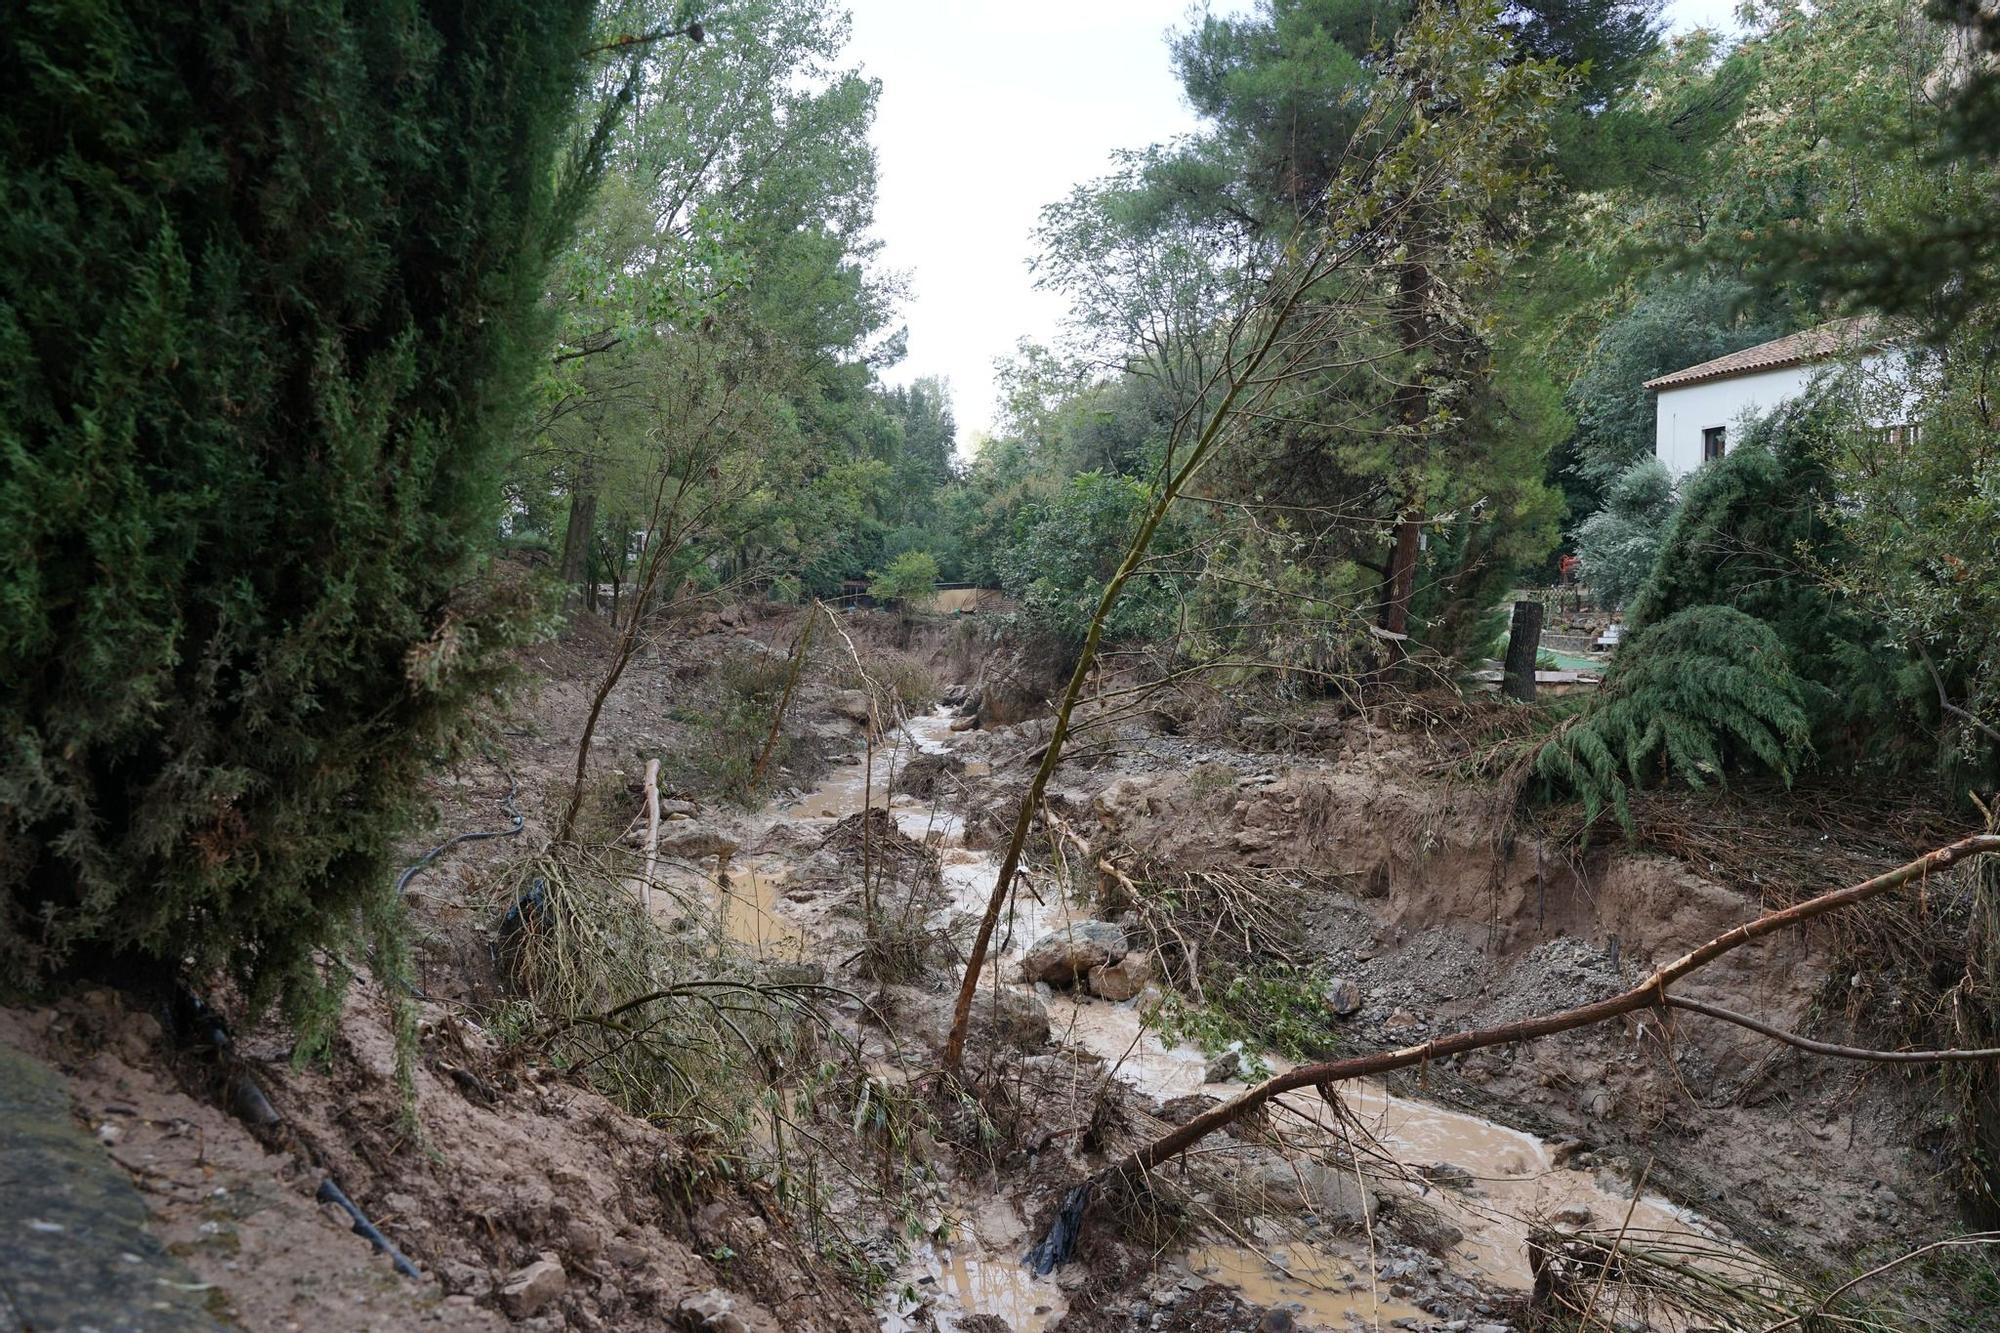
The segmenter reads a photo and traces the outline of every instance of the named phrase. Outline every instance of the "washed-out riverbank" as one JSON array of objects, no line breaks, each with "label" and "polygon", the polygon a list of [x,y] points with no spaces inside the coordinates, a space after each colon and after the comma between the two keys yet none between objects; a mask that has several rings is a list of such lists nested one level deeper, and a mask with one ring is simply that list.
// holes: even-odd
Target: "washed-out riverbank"
[{"label": "washed-out riverbank", "polygon": [[[1424,1268],[1391,1242],[1373,1243],[1368,1224],[1375,1211],[1400,1199],[1436,1213],[1450,1242],[1437,1248],[1443,1274],[1497,1296],[1525,1293],[1533,1283],[1528,1243],[1531,1227],[1551,1224],[1690,1237],[1705,1245],[1727,1245],[1722,1229],[1653,1192],[1636,1192],[1561,1160],[1556,1145],[1480,1117],[1364,1084],[1342,1088],[1339,1119],[1317,1096],[1291,1095],[1278,1101],[1272,1138],[1294,1145],[1260,1164],[1269,1212],[1236,1217],[1233,1226],[1199,1228],[1163,1262],[1161,1284],[1169,1298],[1187,1282],[1227,1287],[1249,1304],[1285,1310],[1303,1327],[1469,1328],[1480,1322],[1453,1308]],[[741,944],[773,960],[823,958],[837,901],[823,894],[787,896],[795,855],[756,849],[800,832],[821,836],[869,806],[888,811],[897,830],[938,852],[944,901],[926,914],[925,928],[947,938],[983,908],[999,866],[994,853],[965,846],[965,819],[939,802],[896,791],[898,771],[913,758],[965,749],[949,709],[912,717],[876,745],[872,765],[861,756],[835,766],[812,790],[760,813],[742,853],[718,867],[718,919]],[[1155,1106],[1190,1097],[1229,1098],[1247,1086],[1241,1077],[1217,1077],[1216,1062],[1192,1045],[1167,1043],[1145,1021],[1157,989],[1120,1002],[1019,980],[1019,960],[1035,944],[1090,920],[1092,908],[1043,887],[1014,896],[991,968],[993,981],[1045,1010],[1055,1046],[1089,1057],[1130,1092]],[[1036,1279],[1020,1262],[1032,1236],[1020,1210],[1041,1200],[968,1188],[944,1203],[949,1240],[919,1245],[895,1285],[885,1328],[972,1326],[981,1315],[1031,1333],[1059,1322],[1070,1297],[1061,1274]],[[1270,1053],[1248,1052],[1238,1066],[1283,1067]],[[1317,1235],[1300,1218],[1330,1213]],[[1358,1219],[1360,1235],[1335,1236],[1334,1231]]]}]

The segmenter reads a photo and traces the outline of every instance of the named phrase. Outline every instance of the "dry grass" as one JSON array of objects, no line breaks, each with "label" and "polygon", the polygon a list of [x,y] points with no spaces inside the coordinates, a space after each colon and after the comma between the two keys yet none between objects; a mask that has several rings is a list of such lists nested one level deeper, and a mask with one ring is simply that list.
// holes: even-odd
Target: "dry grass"
[{"label": "dry grass", "polygon": [[[514,877],[521,890],[496,953],[517,997],[508,1025],[523,1037],[527,1050],[588,1081],[633,1113],[660,1120],[701,1120],[717,1126],[740,1126],[763,1090],[788,1068],[810,1061],[829,1032],[814,1006],[822,988],[774,983],[712,931],[669,931],[640,908],[637,891],[638,859],[621,849],[560,843],[530,858]],[[698,921],[709,911],[705,904],[676,901],[681,920]],[[656,883],[654,894],[672,900],[673,890]]]}]

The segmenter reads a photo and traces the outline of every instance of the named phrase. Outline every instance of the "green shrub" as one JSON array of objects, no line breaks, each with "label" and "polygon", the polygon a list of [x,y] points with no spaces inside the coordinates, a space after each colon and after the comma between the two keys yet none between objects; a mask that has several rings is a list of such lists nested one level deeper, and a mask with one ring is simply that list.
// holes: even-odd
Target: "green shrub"
[{"label": "green shrub", "polygon": [[1796,674],[1785,646],[1768,625],[1733,608],[1709,605],[1683,610],[1644,630],[1616,659],[1595,702],[1540,746],[1534,761],[1537,774],[1554,789],[1581,795],[1592,818],[1608,803],[1629,830],[1628,790],[1674,774],[1696,788],[1723,781],[1732,768],[1761,768],[1789,781],[1808,748],[1810,732],[1805,685]]},{"label": "green shrub", "polygon": [[571,126],[593,6],[582,0],[496,5],[299,3],[54,0],[11,10],[0,34],[9,98],[0,131],[0,738],[0,971],[32,979],[84,949],[234,971],[256,994],[311,998],[314,950],[387,895],[387,864],[421,770],[495,676],[495,653],[530,604],[485,577],[500,510],[497,474],[540,348],[542,280],[578,196],[554,169]]},{"label": "green shrub", "polygon": [[870,573],[869,595],[880,601],[906,604],[931,597],[938,579],[938,564],[927,551],[908,551],[895,557],[884,571]]},{"label": "green shrub", "polygon": [[1912,699],[1926,696],[1930,684],[1876,622],[1841,594],[1840,570],[1854,555],[1834,480],[1821,460],[1829,439],[1857,429],[1834,402],[1808,395],[1753,423],[1726,457],[1702,467],[1684,483],[1684,498],[1668,524],[1652,571],[1629,607],[1628,624],[1637,631],[1689,608],[1711,605],[1732,607],[1766,624],[1785,647],[1802,692],[1820,759],[1894,758],[1899,736],[1907,735]]},{"label": "green shrub", "polygon": [[1205,1006],[1176,992],[1168,994],[1151,1020],[1169,1042],[1190,1042],[1212,1055],[1241,1042],[1249,1075],[1260,1078],[1270,1070],[1261,1052],[1268,1049],[1292,1061],[1325,1058],[1336,1049],[1335,1018],[1323,994],[1327,979],[1306,968],[1281,964],[1266,964],[1239,969],[1213,980]]},{"label": "green shrub", "polygon": [[[1028,509],[1017,522],[1014,542],[995,559],[1004,589],[1022,602],[1022,614],[1032,628],[1070,645],[1081,644],[1106,584],[1122,560],[1153,498],[1145,481],[1090,471],[1071,478],[1050,502]],[[1174,630],[1178,605],[1176,581],[1152,574],[1130,579],[1104,628],[1110,640],[1164,638]],[[1152,546],[1157,553],[1177,550],[1182,538],[1170,520],[1156,533]]]},{"label": "green shrub", "polygon": [[1576,545],[1585,578],[1601,606],[1623,607],[1651,575],[1675,506],[1672,476],[1662,463],[1649,456],[1618,475],[1607,492],[1605,507],[1585,521],[1577,531]]}]

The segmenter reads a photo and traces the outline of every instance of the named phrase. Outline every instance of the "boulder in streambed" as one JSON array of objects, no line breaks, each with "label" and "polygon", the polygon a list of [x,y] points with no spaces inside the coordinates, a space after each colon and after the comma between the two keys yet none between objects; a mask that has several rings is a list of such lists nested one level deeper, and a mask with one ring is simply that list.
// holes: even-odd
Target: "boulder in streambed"
[{"label": "boulder in streambed", "polygon": [[736,840],[700,820],[683,819],[669,822],[661,827],[658,849],[662,855],[693,859],[734,855],[739,845]]},{"label": "boulder in streambed", "polygon": [[[1013,986],[981,987],[974,1000],[968,1026],[968,1041],[975,1050],[998,1046],[1035,1050],[1047,1044],[1051,1030],[1048,1009],[1034,993]],[[954,996],[934,995],[911,986],[885,985],[871,1000],[871,1017],[901,1037],[935,1048],[944,1046],[953,1016]]]},{"label": "boulder in streambed", "polygon": [[856,724],[866,726],[875,715],[870,697],[867,692],[860,690],[843,690],[836,693],[830,701],[829,706],[834,713]]},{"label": "boulder in streambed", "polygon": [[1120,1002],[1134,998],[1154,979],[1155,972],[1150,950],[1131,950],[1121,960],[1092,967],[1088,973],[1089,989],[1103,999]]},{"label": "boulder in streambed", "polygon": [[1020,967],[1023,980],[1030,982],[1047,982],[1053,985],[1073,985],[1088,975],[1091,969],[1120,961],[1130,950],[1122,927],[1103,921],[1087,919],[1071,922],[1044,935],[1022,957]]},{"label": "boulder in streambed", "polygon": [[968,1029],[969,1037],[980,1045],[1009,1045],[1031,1050],[1046,1045],[1050,1036],[1050,1020],[1047,1006],[1033,993],[1004,985],[997,988],[988,987],[981,990],[974,1002]]}]

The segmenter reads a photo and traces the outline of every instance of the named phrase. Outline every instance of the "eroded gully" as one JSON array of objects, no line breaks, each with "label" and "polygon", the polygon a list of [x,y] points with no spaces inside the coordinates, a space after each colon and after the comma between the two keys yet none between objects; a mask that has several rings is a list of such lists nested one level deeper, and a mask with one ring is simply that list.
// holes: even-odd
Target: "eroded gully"
[{"label": "eroded gully", "polygon": [[[1473,1190],[1444,1189],[1372,1175],[1357,1190],[1417,1192],[1463,1235],[1443,1257],[1453,1271],[1491,1289],[1525,1290],[1532,1284],[1526,1249],[1529,1221],[1582,1208],[1601,1225],[1722,1239],[1711,1225],[1660,1196],[1612,1191],[1590,1173],[1558,1165],[1549,1143],[1480,1117],[1400,1096],[1365,1081],[1342,1088],[1346,1109],[1397,1161],[1414,1166],[1447,1162],[1469,1175]],[[1235,1289],[1253,1305],[1288,1308],[1303,1328],[1430,1327],[1433,1318],[1390,1295],[1366,1242],[1218,1235],[1201,1238],[1168,1265],[1172,1271]],[[1067,1295],[1054,1277],[1034,1279],[1020,1262],[1032,1238],[1009,1200],[967,1194],[947,1245],[921,1246],[892,1290],[914,1290],[919,1300],[884,1311],[884,1329],[914,1328],[921,1306],[946,1330],[967,1315],[994,1315],[1021,1333],[1040,1333],[1064,1314]],[[954,914],[982,911],[999,868],[994,855],[965,847],[961,819],[889,788],[892,772],[910,753],[951,750],[950,714],[939,711],[910,719],[895,745],[877,746],[872,769],[861,757],[838,766],[804,798],[764,812],[763,825],[823,830],[871,805],[888,808],[904,834],[938,848],[947,900],[930,924],[942,928]],[[1207,1056],[1190,1045],[1165,1043],[1144,1021],[1134,1001],[1118,1003],[1043,988],[1054,1040],[1099,1056],[1123,1083],[1157,1101],[1200,1093],[1226,1099],[1244,1090],[1244,1082],[1209,1082]],[[728,867],[718,905],[725,930],[741,943],[772,959],[811,958],[818,938],[812,911],[783,897],[792,859],[773,854],[742,857]],[[1020,894],[990,966],[1010,985],[1025,948],[1071,920],[1070,904]],[[1290,1127],[1339,1135],[1316,1094],[1281,1097],[1275,1112]],[[1263,1062],[1275,1072],[1285,1063],[1268,1054]]]}]

